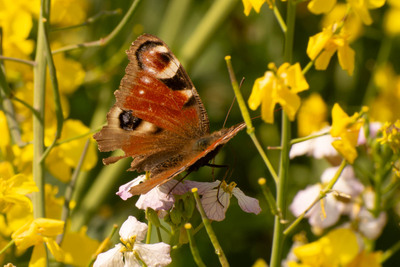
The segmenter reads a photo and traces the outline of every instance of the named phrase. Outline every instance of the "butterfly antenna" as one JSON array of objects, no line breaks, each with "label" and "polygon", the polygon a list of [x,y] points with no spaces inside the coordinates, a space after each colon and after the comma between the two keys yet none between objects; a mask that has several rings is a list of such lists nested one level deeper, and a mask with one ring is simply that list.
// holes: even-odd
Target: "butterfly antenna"
[{"label": "butterfly antenna", "polygon": [[[222,129],[223,128],[225,128],[226,123],[230,113],[236,100],[236,95],[233,99],[229,109],[228,108],[228,112],[224,121]],[[239,89],[240,89],[245,79],[244,77],[243,77],[239,85]]]}]

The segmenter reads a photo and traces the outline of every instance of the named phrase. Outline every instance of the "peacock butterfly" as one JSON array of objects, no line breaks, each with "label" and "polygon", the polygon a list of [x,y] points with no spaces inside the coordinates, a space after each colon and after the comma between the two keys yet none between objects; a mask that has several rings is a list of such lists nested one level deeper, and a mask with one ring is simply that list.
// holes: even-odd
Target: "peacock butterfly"
[{"label": "peacock butterfly", "polygon": [[219,149],[245,127],[244,123],[211,133],[209,131],[209,121],[206,111],[194,86],[183,67],[165,43],[157,37],[147,34],[138,37],[127,52],[129,63],[126,69],[126,73],[121,81],[119,89],[115,91],[116,102],[107,115],[107,125],[94,135],[100,151],[110,151],[122,149],[126,155],[102,159],[106,165],[127,157],[133,157],[130,170],[135,170],[139,172],[150,171],[149,179],[142,183],[131,188],[129,192],[133,195],[144,194],[156,186],[163,184],[184,171],[191,172],[205,165],[218,153]]}]

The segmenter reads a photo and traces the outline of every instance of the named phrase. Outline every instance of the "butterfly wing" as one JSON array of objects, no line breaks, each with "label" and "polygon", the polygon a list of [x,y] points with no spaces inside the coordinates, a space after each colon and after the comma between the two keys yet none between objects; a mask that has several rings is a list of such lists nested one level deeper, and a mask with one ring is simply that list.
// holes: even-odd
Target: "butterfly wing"
[{"label": "butterfly wing", "polygon": [[111,157],[104,160],[107,165],[125,157],[133,157],[132,170],[145,171],[151,171],[168,157],[177,154],[187,142],[205,135],[209,133],[209,124],[206,112],[198,94],[190,79],[179,62],[164,42],[154,36],[146,34],[137,38],[127,52],[129,63],[119,88],[115,93],[116,103],[111,109],[107,116],[107,125],[98,133],[93,136],[97,140],[100,151],[110,151],[122,149],[126,154],[119,157]]},{"label": "butterfly wing", "polygon": [[245,122],[227,129],[223,129],[219,131],[213,133],[209,136],[203,138],[196,141],[197,144],[202,143],[205,139],[207,143],[205,148],[201,147],[205,144],[199,146],[198,150],[195,149],[190,152],[188,156],[184,158],[182,162],[178,165],[168,168],[162,171],[151,176],[151,179],[147,180],[142,183],[131,188],[129,192],[133,195],[145,194],[156,186],[164,183],[172,179],[172,178],[186,170],[192,171],[202,166],[214,157],[221,147],[234,137],[238,132],[246,127]]}]

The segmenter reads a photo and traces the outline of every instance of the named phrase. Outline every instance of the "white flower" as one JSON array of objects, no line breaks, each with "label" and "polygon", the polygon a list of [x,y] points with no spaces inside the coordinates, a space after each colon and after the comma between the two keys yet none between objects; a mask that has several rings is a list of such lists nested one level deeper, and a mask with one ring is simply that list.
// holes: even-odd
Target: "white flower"
[{"label": "white flower", "polygon": [[[315,230],[327,228],[335,224],[339,219],[342,214],[347,214],[350,209],[351,211],[351,203],[345,203],[339,200],[334,194],[330,193],[323,200],[323,208],[321,205],[321,201],[314,205],[307,213],[305,217],[309,219],[310,225],[315,228]],[[294,198],[292,203],[289,208],[296,217],[303,213],[313,202],[318,196],[323,188],[323,184],[327,184],[334,176],[338,169],[338,167],[330,167],[332,168],[327,168],[321,176],[321,180],[322,184],[318,184],[309,186],[304,190],[299,191]],[[333,187],[334,191],[347,196],[352,200],[358,196],[364,190],[364,186],[357,179],[351,166],[345,167],[336,183]]]},{"label": "white flower", "polygon": [[[186,187],[180,182],[176,180],[171,180],[159,186],[155,187],[145,194],[140,195],[139,199],[136,203],[136,207],[140,209],[146,210],[147,208],[151,208],[156,211],[167,210],[171,209],[175,201],[174,194],[183,194],[187,192]],[[119,190],[116,194],[120,196],[124,201],[133,196],[130,192],[131,187],[135,186],[139,184],[145,180],[145,175],[141,175],[133,180],[119,187]]]},{"label": "white flower", "polygon": [[139,176],[133,180],[119,187],[119,191],[116,194],[122,198],[120,199],[126,200],[131,197],[133,196],[129,191],[131,187],[135,186],[139,184],[145,180],[145,175],[141,175]]},{"label": "white flower", "polygon": [[[338,152],[331,144],[335,139],[329,134],[328,134],[298,143],[294,144],[291,148],[289,155],[292,160],[295,157],[303,155],[312,156],[317,159],[325,158],[329,159],[333,159],[338,156]],[[374,122],[369,124],[369,136],[373,138],[375,137],[382,124],[378,122]],[[357,145],[361,145],[366,143],[366,140],[364,128],[362,127],[359,134]],[[312,133],[312,135],[318,135],[330,132],[331,127],[330,126],[322,129],[322,130]]]},{"label": "white flower", "polygon": [[236,187],[236,183],[232,182],[228,185],[225,181],[221,182],[217,180],[214,182],[208,183],[204,182],[186,181],[185,184],[188,188],[198,188],[198,193],[202,196],[201,201],[203,207],[208,218],[215,221],[221,221],[225,218],[225,214],[230,203],[230,199],[232,195],[236,197],[239,205],[243,211],[250,213],[259,214],[261,211],[258,200],[254,198],[246,196],[240,189]]},{"label": "white flower", "polygon": [[[334,138],[329,134],[315,138],[311,139],[298,143],[294,144],[291,148],[289,155],[291,159],[298,156],[305,155],[312,156],[316,159],[337,157],[338,153],[334,147],[330,144],[334,141]],[[317,135],[329,132],[331,127],[327,127],[311,135]]]},{"label": "white flower", "polygon": [[144,244],[140,242],[146,237],[146,233],[148,228],[146,224],[139,222],[134,216],[129,216],[127,220],[122,225],[119,232],[121,242],[111,249],[106,252],[99,254],[93,266],[96,267],[129,267],[142,266],[142,262],[151,267],[158,267],[165,266],[171,263],[170,252],[170,246],[162,242],[154,244]]},{"label": "white flower", "polygon": [[383,229],[386,224],[387,220],[387,216],[385,212],[382,212],[376,217],[369,211],[374,209],[375,196],[375,192],[370,188],[366,189],[362,195],[364,205],[365,206],[361,207],[356,203],[350,214],[352,220],[358,223],[358,229],[362,235],[370,239],[374,240],[378,238],[381,234]]}]

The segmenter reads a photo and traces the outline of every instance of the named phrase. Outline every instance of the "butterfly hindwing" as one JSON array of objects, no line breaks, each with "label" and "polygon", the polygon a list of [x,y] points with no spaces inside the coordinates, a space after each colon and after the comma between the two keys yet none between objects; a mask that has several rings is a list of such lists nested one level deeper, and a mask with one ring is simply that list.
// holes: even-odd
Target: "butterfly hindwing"
[{"label": "butterfly hindwing", "polygon": [[244,128],[244,124],[221,130],[210,134],[208,117],[200,98],[188,75],[180,63],[165,43],[155,36],[145,34],[138,37],[127,52],[129,62],[119,88],[115,92],[116,102],[107,115],[107,125],[99,132],[94,135],[99,147],[100,151],[112,151],[120,149],[125,153],[121,156],[111,157],[102,160],[106,164],[113,163],[125,157],[132,157],[131,170],[150,172],[150,179],[130,189],[133,195],[145,193],[154,187],[166,182],[185,170],[191,171],[196,170],[214,157],[220,148],[234,136],[239,131]]}]

